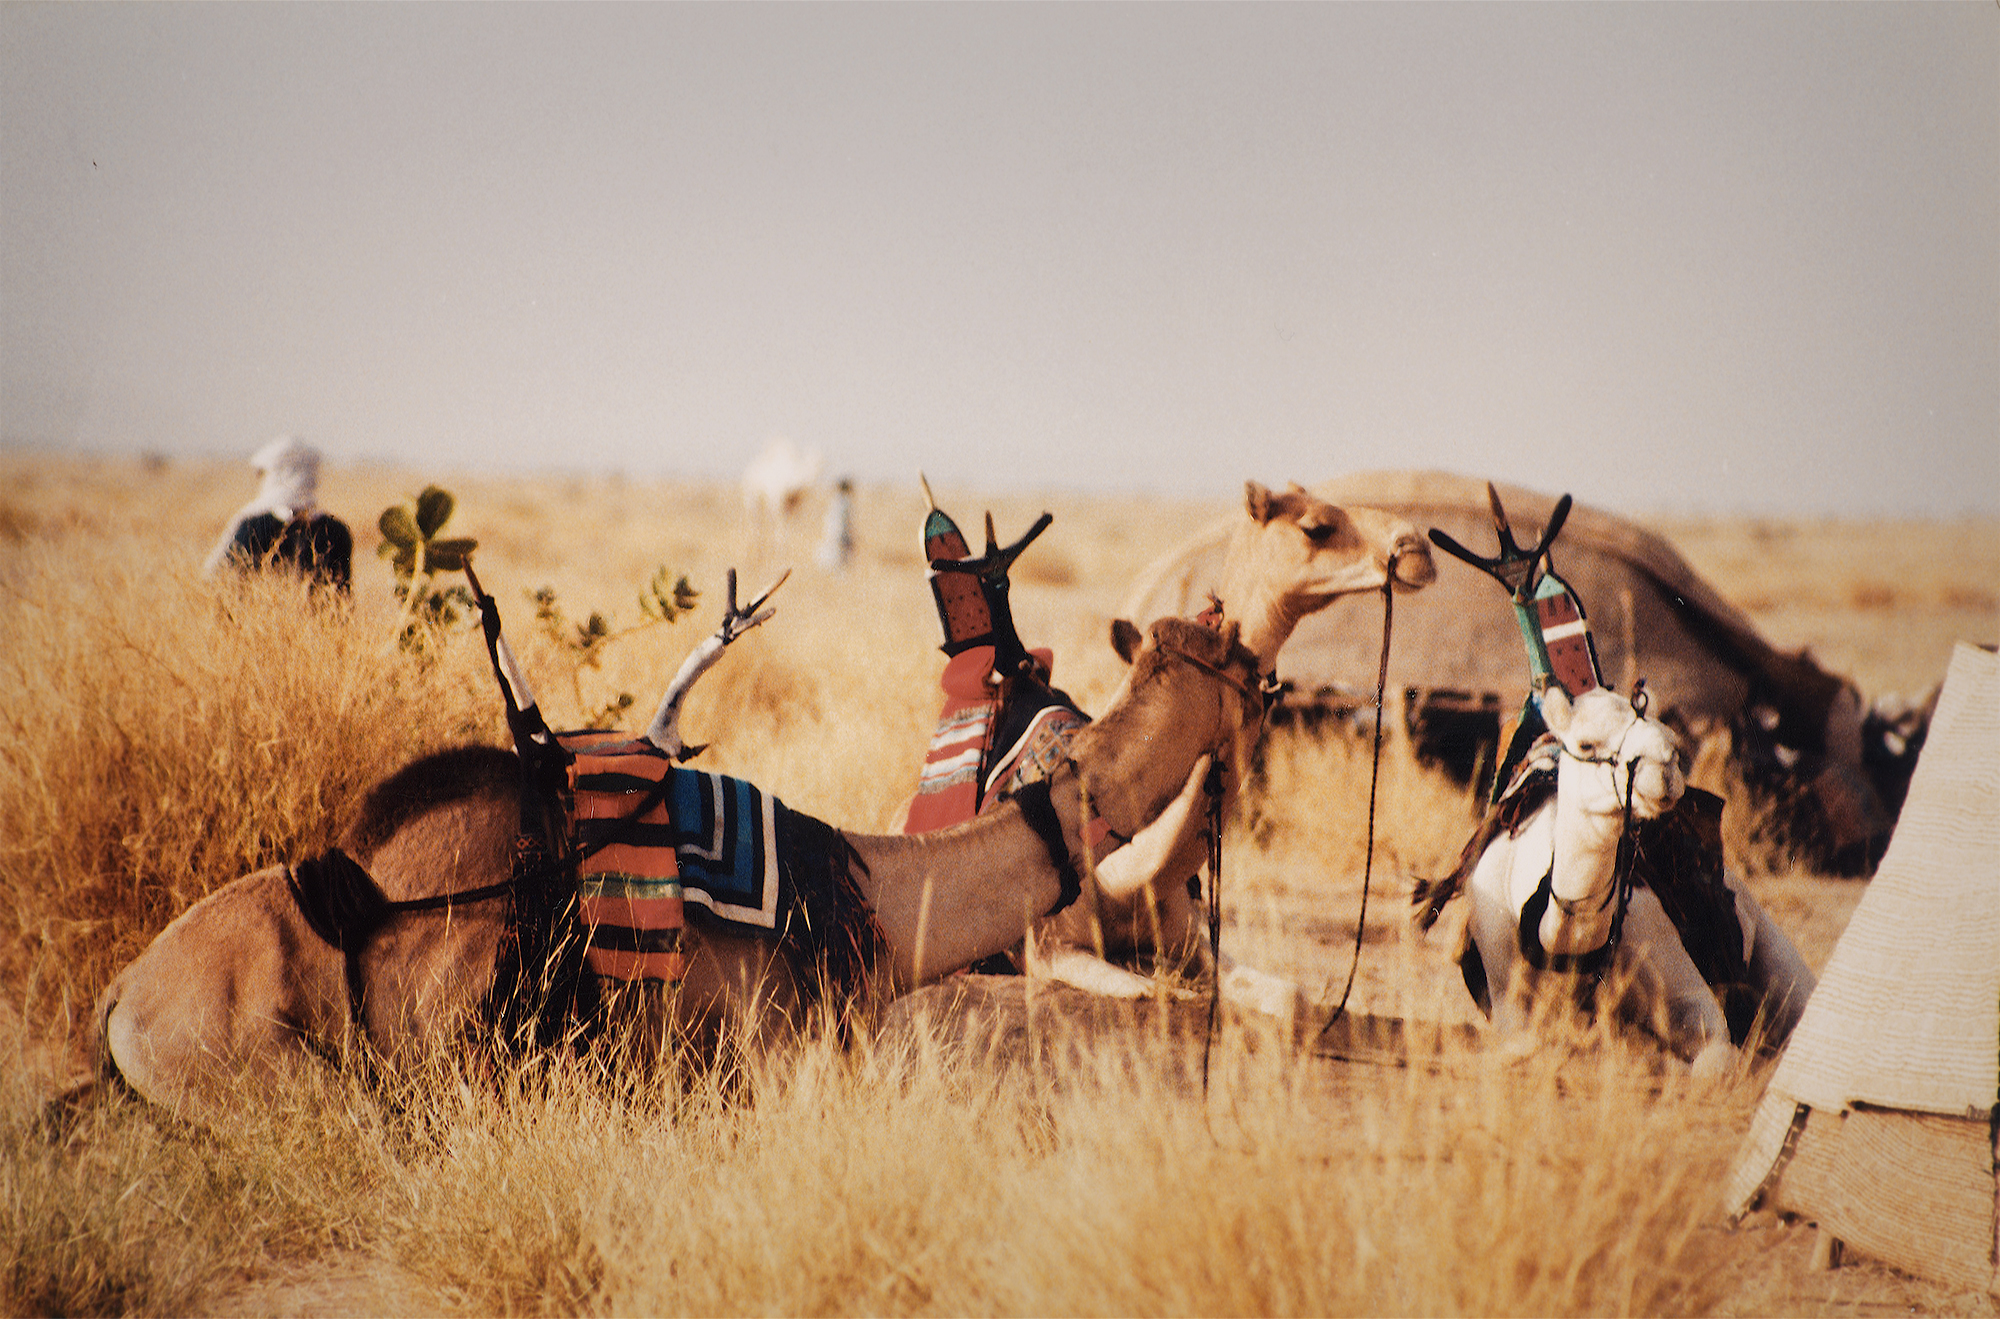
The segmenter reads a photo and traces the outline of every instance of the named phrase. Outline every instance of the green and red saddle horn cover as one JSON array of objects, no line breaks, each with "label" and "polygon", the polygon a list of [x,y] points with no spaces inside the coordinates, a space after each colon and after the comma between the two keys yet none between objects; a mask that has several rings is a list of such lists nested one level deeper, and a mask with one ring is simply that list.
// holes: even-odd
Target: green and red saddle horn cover
[{"label": "green and red saddle horn cover", "polygon": [[1507,592],[1527,654],[1532,686],[1514,733],[1496,771],[1494,801],[1528,747],[1546,728],[1540,712],[1540,697],[1552,684],[1573,698],[1603,685],[1600,664],[1580,597],[1553,569],[1550,550],[1570,511],[1572,498],[1563,494],[1532,549],[1517,544],[1495,488],[1487,484],[1499,553],[1489,557],[1470,551],[1437,527],[1429,530],[1432,544],[1494,578]]},{"label": "green and red saddle horn cover", "polygon": [[972,647],[992,642],[995,622],[976,574],[959,571],[942,571],[932,565],[941,560],[963,560],[971,558],[970,547],[955,522],[941,510],[932,507],[927,516],[922,534],[926,572],[937,608],[944,641],[942,648],[947,656],[955,656]]}]

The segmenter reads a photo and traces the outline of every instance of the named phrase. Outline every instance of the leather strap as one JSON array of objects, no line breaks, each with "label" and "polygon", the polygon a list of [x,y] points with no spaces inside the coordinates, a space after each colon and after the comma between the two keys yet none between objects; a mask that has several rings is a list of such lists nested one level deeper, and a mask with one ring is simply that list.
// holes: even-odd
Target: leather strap
[{"label": "leather strap", "polygon": [[1053,806],[1051,795],[1051,779],[1040,779],[1023,786],[1011,799],[1019,804],[1024,819],[1040,838],[1059,876],[1061,888],[1057,902],[1045,915],[1054,916],[1081,897],[1081,880],[1065,838],[1061,821]]}]

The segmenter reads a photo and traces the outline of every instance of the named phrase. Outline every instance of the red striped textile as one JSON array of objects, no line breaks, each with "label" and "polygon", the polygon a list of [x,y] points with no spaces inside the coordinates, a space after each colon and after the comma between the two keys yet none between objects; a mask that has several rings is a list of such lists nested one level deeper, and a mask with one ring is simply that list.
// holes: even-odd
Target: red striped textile
[{"label": "red striped textile", "polygon": [[949,660],[939,682],[946,696],[903,831],[915,835],[972,820],[980,799],[980,775],[998,710],[997,690],[988,683],[996,650],[992,645],[981,645],[964,650]]},{"label": "red striped textile", "polygon": [[678,982],[686,971],[680,942],[685,916],[676,852],[671,844],[612,841],[590,847],[591,822],[629,822],[662,830],[671,824],[663,782],[673,763],[658,749],[620,733],[563,734],[561,740],[575,758],[570,770],[574,819],[585,844],[579,879],[578,912],[589,938],[585,963],[593,973],[613,979]]},{"label": "red striped textile", "polygon": [[1554,679],[1572,697],[1601,686],[1595,652],[1580,604],[1566,587],[1558,594],[1540,597],[1535,601],[1536,615]]}]

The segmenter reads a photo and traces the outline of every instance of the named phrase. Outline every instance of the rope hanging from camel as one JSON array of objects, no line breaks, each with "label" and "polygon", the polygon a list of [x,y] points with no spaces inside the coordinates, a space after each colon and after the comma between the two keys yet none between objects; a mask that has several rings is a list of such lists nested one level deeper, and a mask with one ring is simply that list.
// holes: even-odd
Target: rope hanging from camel
[{"label": "rope hanging from camel", "polygon": [[1387,568],[1383,589],[1382,643],[1378,667],[1369,800],[1367,819],[1363,891],[1350,970],[1338,1004],[1321,1029],[1322,1036],[1343,1016],[1358,972],[1358,964],[1365,933],[1365,921],[1371,884],[1377,795],[1385,709],[1386,685],[1392,633],[1394,563],[1393,557]]},{"label": "rope hanging from camel", "polygon": [[1219,1009],[1221,972],[1220,955],[1220,929],[1224,779],[1221,758],[1212,757],[1204,779],[1203,790],[1207,798],[1206,833],[1207,862],[1210,876],[1207,922],[1211,956],[1212,977],[1203,1058],[1203,1094],[1205,1100],[1209,1092],[1211,1051]]},{"label": "rope hanging from camel", "polygon": [[[1210,877],[1207,916],[1211,966],[1211,986],[1203,1058],[1203,1094],[1206,1099],[1209,1089],[1211,1052],[1219,1010],[1221,974],[1220,943],[1222,867],[1222,842],[1227,773],[1222,754],[1229,741],[1226,736],[1217,743],[1202,785],[1206,798],[1205,827],[1206,861]],[[1254,689],[1219,668],[1177,648],[1162,648],[1213,677],[1220,683],[1235,690],[1258,711],[1259,731],[1281,689],[1274,670],[1261,675]],[[1222,691],[1217,688],[1218,726],[1226,722],[1221,717]]]}]

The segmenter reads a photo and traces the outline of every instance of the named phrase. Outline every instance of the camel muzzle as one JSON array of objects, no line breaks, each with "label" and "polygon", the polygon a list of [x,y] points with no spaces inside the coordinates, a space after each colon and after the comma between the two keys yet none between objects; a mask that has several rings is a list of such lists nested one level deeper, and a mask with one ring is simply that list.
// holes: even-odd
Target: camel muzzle
[{"label": "camel muzzle", "polygon": [[1386,570],[1388,578],[1395,587],[1408,590],[1416,590],[1428,585],[1436,579],[1437,570],[1428,546],[1414,536],[1398,539],[1393,549]]}]

